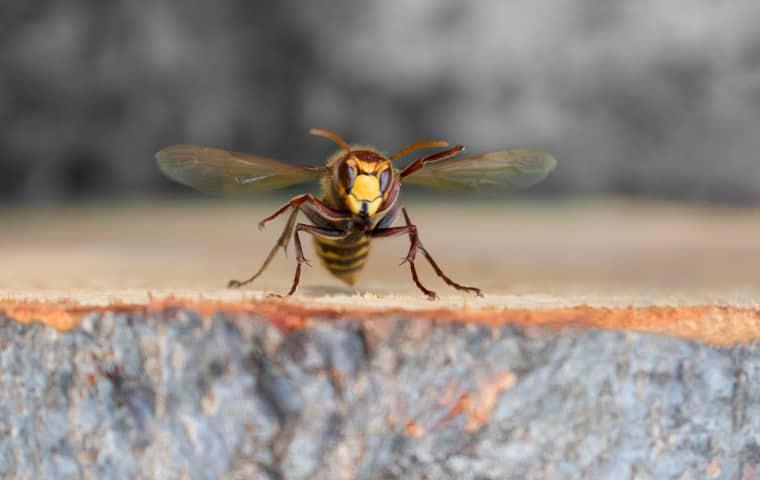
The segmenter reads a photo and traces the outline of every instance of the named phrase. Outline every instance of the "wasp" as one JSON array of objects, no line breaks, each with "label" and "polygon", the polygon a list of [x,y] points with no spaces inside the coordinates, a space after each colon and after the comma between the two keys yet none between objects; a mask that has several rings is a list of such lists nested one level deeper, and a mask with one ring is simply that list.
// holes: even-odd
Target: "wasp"
[{"label": "wasp", "polygon": [[[438,298],[436,293],[421,284],[415,263],[420,252],[442,280],[453,288],[482,296],[480,288],[462,285],[448,277],[423,245],[419,231],[400,201],[401,186],[407,184],[450,190],[473,190],[489,185],[504,188],[527,187],[544,179],[556,166],[556,160],[544,151],[521,149],[503,150],[472,156],[455,157],[465,149],[461,144],[450,148],[445,140],[422,140],[387,156],[373,147],[348,143],[334,131],[312,128],[309,133],[332,140],[339,148],[322,167],[298,166],[259,156],[194,145],[178,145],[167,147],[156,154],[158,166],[171,179],[204,192],[215,194],[251,194],[321,180],[322,195],[318,197],[310,193],[295,196],[273,213],[259,222],[260,229],[279,216],[289,212],[284,229],[259,269],[247,280],[231,280],[227,286],[234,288],[251,283],[263,273],[281,247],[284,252],[293,237],[297,265],[288,297],[298,288],[303,263],[310,265],[303,252],[301,234],[312,234],[316,253],[331,274],[352,286],[366,261],[372,239],[406,235],[411,245],[402,263],[408,263],[414,284],[430,299]],[[420,149],[439,149],[436,153],[420,157],[401,168],[394,167],[394,162]],[[297,223],[298,213],[303,213],[310,223]],[[401,226],[392,226],[401,214],[405,223]]]}]

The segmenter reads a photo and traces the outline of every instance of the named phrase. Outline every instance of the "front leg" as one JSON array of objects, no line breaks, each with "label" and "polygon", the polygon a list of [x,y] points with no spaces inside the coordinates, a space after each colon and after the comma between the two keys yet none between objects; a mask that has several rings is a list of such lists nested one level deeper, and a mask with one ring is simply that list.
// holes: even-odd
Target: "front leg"
[{"label": "front leg", "polygon": [[311,194],[303,194],[294,197],[271,215],[261,220],[258,225],[260,229],[264,228],[265,224],[279,216],[290,208],[300,208],[304,202],[308,202],[309,206],[317,212],[319,216],[329,221],[336,222],[350,220],[351,216],[343,212],[334,209],[328,206]]},{"label": "front leg", "polygon": [[457,145],[451,149],[433,154],[417,159],[402,170],[400,176],[402,179],[411,174],[423,168],[426,164],[441,161],[456,155],[465,149],[462,145]]},{"label": "front leg", "polygon": [[[304,231],[311,234],[334,239],[344,238],[350,233],[339,230],[314,226],[314,225],[300,223],[296,225],[294,233],[294,241],[297,264],[293,282],[290,290],[285,296],[292,296],[296,290],[299,283],[301,271],[301,265],[305,263],[310,266],[309,261],[304,257],[299,232]],[[276,297],[281,295],[272,295]]]}]

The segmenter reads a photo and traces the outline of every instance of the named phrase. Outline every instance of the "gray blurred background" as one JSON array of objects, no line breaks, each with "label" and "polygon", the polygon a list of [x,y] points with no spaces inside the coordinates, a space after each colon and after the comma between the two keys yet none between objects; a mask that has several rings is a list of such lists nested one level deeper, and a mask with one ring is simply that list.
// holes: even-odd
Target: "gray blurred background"
[{"label": "gray blurred background", "polygon": [[166,2],[110,1],[52,2],[30,1],[0,2],[0,197],[3,203],[42,203],[100,198],[136,198],[184,191],[163,179],[154,166],[153,152],[171,143],[198,143],[263,154],[294,162],[319,163],[334,149],[327,141],[306,134],[310,126],[335,129],[351,141],[372,144],[390,151],[425,137],[443,138],[476,151],[508,146],[543,147],[559,157],[560,169],[533,193],[539,195],[625,194],[704,202],[754,203],[760,199],[760,1],[688,0],[615,2],[599,0],[509,2],[505,1],[405,0],[379,2],[344,0],[255,2],[234,0]]}]

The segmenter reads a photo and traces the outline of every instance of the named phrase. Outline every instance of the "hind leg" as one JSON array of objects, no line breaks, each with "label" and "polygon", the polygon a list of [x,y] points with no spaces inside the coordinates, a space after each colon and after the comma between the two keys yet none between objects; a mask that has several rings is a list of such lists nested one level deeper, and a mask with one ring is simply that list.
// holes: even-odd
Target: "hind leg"
[{"label": "hind leg", "polygon": [[[465,286],[454,281],[446,275],[434,260],[430,254],[419,241],[419,237],[416,238],[417,248],[420,250],[431,265],[438,276],[444,280],[444,282],[456,289],[473,293],[481,297],[483,296],[482,292],[479,288],[473,287]],[[408,214],[404,207],[402,210],[405,220],[407,226],[412,226],[412,223]],[[416,227],[413,234],[417,236]],[[415,244],[415,239],[412,239],[412,243]]]},{"label": "hind leg", "polygon": [[462,285],[454,281],[445,274],[422,244],[419,238],[417,227],[412,222],[406,210],[402,207],[402,211],[405,219],[406,225],[401,227],[393,227],[376,229],[371,232],[372,237],[386,237],[404,234],[408,235],[411,243],[410,248],[404,261],[409,263],[413,280],[418,288],[431,300],[438,298],[435,292],[428,289],[420,282],[415,265],[417,251],[420,250],[431,265],[438,276],[442,278],[447,284],[458,290],[468,291],[482,297],[481,289]]},{"label": "hind leg", "polygon": [[271,250],[258,271],[249,278],[243,281],[231,280],[228,283],[228,288],[238,288],[254,281],[264,272],[275,256],[278,249],[282,248],[285,253],[287,252],[287,245],[290,241],[298,212],[298,208],[294,208],[277,242]]}]

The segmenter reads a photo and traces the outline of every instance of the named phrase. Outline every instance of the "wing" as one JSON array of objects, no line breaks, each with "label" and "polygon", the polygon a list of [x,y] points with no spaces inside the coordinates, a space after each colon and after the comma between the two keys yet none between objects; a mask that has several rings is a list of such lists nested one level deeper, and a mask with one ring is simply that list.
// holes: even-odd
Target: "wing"
[{"label": "wing", "polygon": [[318,178],[327,170],[323,167],[308,167],[291,165],[262,157],[213,148],[190,145],[176,145],[165,148],[155,155],[159,168],[171,179],[210,194],[222,194],[243,195],[267,191],[303,183]]},{"label": "wing", "polygon": [[507,190],[526,188],[539,182],[556,168],[556,159],[548,153],[539,150],[519,149],[492,152],[476,156],[460,158],[453,158],[427,164],[423,168],[404,179],[403,183],[450,190],[473,190],[483,187],[495,187]]}]

